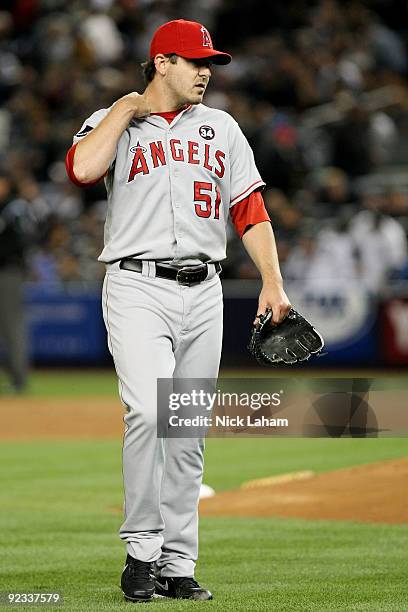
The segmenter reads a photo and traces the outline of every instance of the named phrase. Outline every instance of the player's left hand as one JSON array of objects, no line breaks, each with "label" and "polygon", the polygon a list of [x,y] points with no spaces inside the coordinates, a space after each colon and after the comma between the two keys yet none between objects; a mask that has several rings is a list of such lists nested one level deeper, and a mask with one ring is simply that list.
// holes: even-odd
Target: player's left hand
[{"label": "player's left hand", "polygon": [[[283,288],[282,282],[278,281],[272,281],[267,283],[264,282],[259,298],[258,304],[257,317],[265,312],[268,308],[272,310],[272,322],[276,324],[284,320],[292,306]],[[258,321],[255,317],[254,324]]]}]

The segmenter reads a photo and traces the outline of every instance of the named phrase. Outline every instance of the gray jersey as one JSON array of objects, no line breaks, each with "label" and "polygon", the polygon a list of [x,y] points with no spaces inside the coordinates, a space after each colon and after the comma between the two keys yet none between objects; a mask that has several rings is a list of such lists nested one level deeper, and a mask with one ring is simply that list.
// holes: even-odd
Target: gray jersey
[{"label": "gray jersey", "polygon": [[[226,112],[199,104],[188,108],[178,114],[170,125],[163,117],[156,115],[132,121],[119,139],[115,156],[105,177],[108,199],[108,209],[105,227],[105,246],[98,260],[108,263],[127,257],[149,260],[160,260],[180,264],[191,264],[220,261],[226,257],[226,226],[230,208],[264,185],[255,164],[252,150],[236,121]],[[110,109],[101,109],[87,119],[74,139],[76,143],[86,136],[108,113]]]}]

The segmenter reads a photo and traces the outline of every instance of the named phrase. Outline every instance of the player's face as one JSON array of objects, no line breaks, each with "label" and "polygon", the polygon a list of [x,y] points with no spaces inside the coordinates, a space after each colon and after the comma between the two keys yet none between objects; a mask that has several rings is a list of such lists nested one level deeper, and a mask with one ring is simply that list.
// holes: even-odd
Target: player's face
[{"label": "player's face", "polygon": [[166,83],[168,87],[181,104],[197,104],[201,103],[211,75],[210,64],[208,60],[202,59],[188,60],[178,56],[176,64],[169,63],[166,78]]}]

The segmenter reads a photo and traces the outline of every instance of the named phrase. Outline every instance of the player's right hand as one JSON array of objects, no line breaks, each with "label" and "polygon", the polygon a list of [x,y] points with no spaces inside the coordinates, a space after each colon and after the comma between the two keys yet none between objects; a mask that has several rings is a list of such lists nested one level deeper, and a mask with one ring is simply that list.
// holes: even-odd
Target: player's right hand
[{"label": "player's right hand", "polygon": [[132,92],[126,95],[121,99],[129,103],[131,107],[134,112],[134,117],[144,117],[150,115],[151,109],[150,102],[148,98],[146,90],[142,95],[136,92]]}]

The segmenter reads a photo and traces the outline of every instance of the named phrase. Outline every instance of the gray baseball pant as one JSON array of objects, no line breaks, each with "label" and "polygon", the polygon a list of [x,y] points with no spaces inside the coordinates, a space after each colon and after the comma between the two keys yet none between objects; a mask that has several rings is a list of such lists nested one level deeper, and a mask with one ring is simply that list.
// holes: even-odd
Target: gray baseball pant
[{"label": "gray baseball pant", "polygon": [[127,542],[127,553],[142,561],[156,561],[164,576],[193,576],[198,553],[198,498],[202,479],[204,440],[196,438],[157,438],[157,378],[217,378],[221,353],[222,333],[222,292],[220,280],[213,265],[209,265],[209,273],[206,280],[190,287],[181,285],[174,281],[156,277],[154,262],[143,262],[143,273],[121,270],[118,262],[108,265],[103,288],[103,314],[108,336],[109,349],[113,357],[119,381],[119,392],[126,411],[124,416],[125,428],[123,451],[123,469],[125,500],[124,512],[125,519],[120,529],[120,537]]},{"label": "gray baseball pant", "polygon": [[12,385],[17,391],[22,389],[26,386],[29,365],[27,332],[24,311],[23,291],[24,275],[24,271],[18,266],[8,265],[0,268],[0,285],[1,289],[0,310],[0,340],[4,343],[5,353],[5,364],[10,375]]}]

